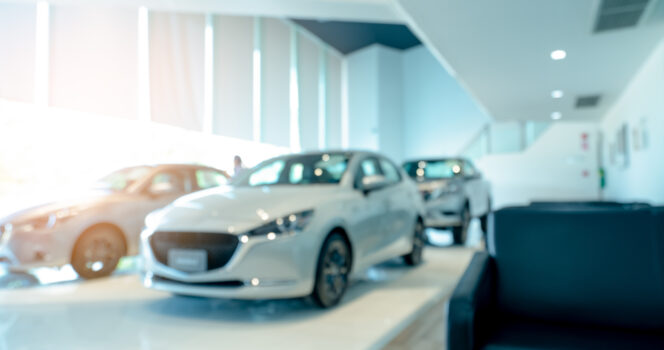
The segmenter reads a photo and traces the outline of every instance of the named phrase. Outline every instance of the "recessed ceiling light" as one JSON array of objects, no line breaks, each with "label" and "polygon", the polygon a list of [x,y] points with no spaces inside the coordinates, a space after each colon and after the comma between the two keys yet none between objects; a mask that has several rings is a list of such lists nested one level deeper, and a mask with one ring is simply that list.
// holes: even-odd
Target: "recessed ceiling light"
[{"label": "recessed ceiling light", "polygon": [[550,55],[553,60],[561,60],[565,58],[566,58],[566,51],[562,50],[555,50],[551,52],[551,55]]},{"label": "recessed ceiling light", "polygon": [[558,120],[562,118],[562,114],[561,113],[556,111],[556,112],[551,113],[551,118],[554,120]]},{"label": "recessed ceiling light", "polygon": [[563,97],[564,95],[563,91],[561,90],[553,90],[551,93],[551,97],[555,99],[558,99]]}]

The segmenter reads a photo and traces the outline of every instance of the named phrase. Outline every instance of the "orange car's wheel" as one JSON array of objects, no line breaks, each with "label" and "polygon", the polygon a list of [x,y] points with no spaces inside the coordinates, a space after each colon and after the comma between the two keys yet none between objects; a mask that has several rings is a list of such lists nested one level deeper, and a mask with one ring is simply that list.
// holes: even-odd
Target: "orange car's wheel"
[{"label": "orange car's wheel", "polygon": [[76,242],[71,259],[71,265],[81,278],[89,279],[103,277],[110,275],[115,269],[120,259],[126,253],[126,245],[121,232],[110,226],[97,226],[83,233]]}]

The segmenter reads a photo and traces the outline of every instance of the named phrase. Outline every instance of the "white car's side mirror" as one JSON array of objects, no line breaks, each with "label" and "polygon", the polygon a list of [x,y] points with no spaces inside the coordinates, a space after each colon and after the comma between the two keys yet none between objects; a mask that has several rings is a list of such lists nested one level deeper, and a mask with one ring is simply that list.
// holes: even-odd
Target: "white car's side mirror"
[{"label": "white car's side mirror", "polygon": [[370,175],[362,178],[362,189],[364,193],[366,193],[386,187],[388,184],[388,182],[384,175]]}]

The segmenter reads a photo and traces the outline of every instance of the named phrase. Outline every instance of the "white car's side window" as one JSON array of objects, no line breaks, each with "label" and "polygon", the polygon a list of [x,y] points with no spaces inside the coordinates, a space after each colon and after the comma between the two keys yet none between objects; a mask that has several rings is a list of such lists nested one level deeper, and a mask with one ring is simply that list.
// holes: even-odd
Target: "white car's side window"
[{"label": "white car's side window", "polygon": [[252,186],[267,184],[272,184],[277,183],[280,177],[285,164],[284,160],[278,160],[269,165],[262,168],[250,175],[248,182]]},{"label": "white car's side window", "polygon": [[401,180],[401,176],[400,176],[398,171],[394,165],[387,160],[385,159],[381,159],[380,161],[380,165],[384,175],[387,181],[391,183],[397,183]]},{"label": "white car's side window", "polygon": [[363,160],[361,164],[362,171],[362,175],[365,176],[378,175],[379,173],[377,165],[374,158],[369,158],[364,160]]}]

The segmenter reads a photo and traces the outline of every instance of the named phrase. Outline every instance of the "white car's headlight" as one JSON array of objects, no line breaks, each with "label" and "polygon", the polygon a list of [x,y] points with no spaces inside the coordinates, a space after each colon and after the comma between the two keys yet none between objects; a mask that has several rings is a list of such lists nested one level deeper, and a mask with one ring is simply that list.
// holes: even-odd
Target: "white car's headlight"
[{"label": "white car's headlight", "polygon": [[313,216],[313,210],[307,210],[278,218],[259,227],[249,231],[244,235],[252,237],[264,236],[270,239],[278,237],[276,236],[293,234],[303,230],[311,220]]}]

